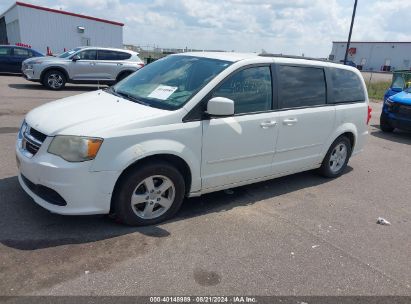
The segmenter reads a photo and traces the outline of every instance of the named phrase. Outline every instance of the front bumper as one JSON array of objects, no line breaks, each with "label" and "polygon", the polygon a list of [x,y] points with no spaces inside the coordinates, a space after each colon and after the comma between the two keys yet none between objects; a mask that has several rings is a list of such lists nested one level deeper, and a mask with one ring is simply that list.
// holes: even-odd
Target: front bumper
[{"label": "front bumper", "polygon": [[411,131],[411,114],[410,116],[398,115],[398,113],[393,113],[384,108],[380,118],[384,119],[387,123],[394,128]]},{"label": "front bumper", "polygon": [[31,68],[28,68],[24,63],[22,69],[22,74],[24,78],[30,81],[39,82],[40,80],[40,74],[35,67]]},{"label": "front bumper", "polygon": [[[37,204],[54,213],[68,215],[108,214],[110,210],[110,206],[111,198],[115,183],[120,174],[115,171],[104,171],[96,172],[90,171],[90,161],[77,163],[70,163],[54,155],[45,152],[51,139],[49,136],[43,144],[37,154],[30,158],[24,155],[21,150],[16,144],[16,156],[19,169],[19,174],[18,178],[21,186],[34,200]],[[56,192],[63,199],[66,204],[62,206],[57,205],[53,202],[45,199],[33,190],[33,185],[44,187]]]}]

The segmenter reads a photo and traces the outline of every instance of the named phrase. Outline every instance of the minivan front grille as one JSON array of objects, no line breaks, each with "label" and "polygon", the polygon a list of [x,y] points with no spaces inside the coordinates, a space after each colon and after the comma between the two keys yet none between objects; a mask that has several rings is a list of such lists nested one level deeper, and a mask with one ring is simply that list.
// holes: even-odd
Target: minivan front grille
[{"label": "minivan front grille", "polygon": [[25,143],[25,147],[27,151],[33,155],[35,155],[38,151],[40,147],[41,146],[38,146],[34,144],[27,140]]},{"label": "minivan front grille", "polygon": [[46,139],[47,135],[44,134],[33,128],[32,128],[28,125],[26,125],[24,129],[23,127],[21,131],[22,132],[21,137],[22,137],[21,142],[21,149],[25,152],[26,156],[32,157],[33,156],[37,153],[45,139]]},{"label": "minivan front grille", "polygon": [[44,141],[46,138],[48,136],[40,132],[33,128],[30,128],[29,133],[32,136],[36,139],[41,142],[45,142]]}]

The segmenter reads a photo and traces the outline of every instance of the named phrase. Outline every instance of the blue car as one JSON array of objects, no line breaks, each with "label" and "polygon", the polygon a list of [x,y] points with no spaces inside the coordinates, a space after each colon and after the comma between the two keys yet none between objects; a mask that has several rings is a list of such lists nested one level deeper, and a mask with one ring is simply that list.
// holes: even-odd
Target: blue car
[{"label": "blue car", "polygon": [[411,88],[408,88],[403,91],[394,95],[387,97],[384,102],[382,112],[380,118],[380,127],[382,131],[387,132],[392,132],[396,128],[411,131]]},{"label": "blue car", "polygon": [[30,48],[13,45],[0,45],[0,73],[15,73],[22,74],[22,62],[27,59],[33,57],[43,57],[44,55],[37,51]]}]

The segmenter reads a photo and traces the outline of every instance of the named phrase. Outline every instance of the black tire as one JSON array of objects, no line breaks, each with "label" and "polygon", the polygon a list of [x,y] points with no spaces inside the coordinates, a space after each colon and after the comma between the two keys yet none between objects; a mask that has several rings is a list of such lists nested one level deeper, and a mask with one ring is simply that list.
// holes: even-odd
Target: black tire
[{"label": "black tire", "polygon": [[125,71],[127,72],[123,72],[118,75],[116,81],[116,83],[122,80],[134,72],[129,71]]},{"label": "black tire", "polygon": [[380,118],[380,129],[384,132],[393,132],[395,128],[391,126],[391,125],[384,115],[381,115]]},{"label": "black tire", "polygon": [[58,70],[49,70],[51,71],[47,71],[43,77],[42,82],[45,87],[51,90],[56,90],[54,91],[60,90],[64,88],[67,80],[65,74],[62,72]]},{"label": "black tire", "polygon": [[[320,168],[319,169],[319,173],[323,176],[329,178],[335,178],[341,176],[344,171],[346,167],[352,152],[352,148],[350,140],[345,136],[339,136],[333,143],[330,147],[324,159]],[[335,153],[340,151],[336,151],[337,147],[341,147],[341,145],[345,146],[346,150],[346,156],[344,162],[340,163],[340,167],[333,168],[332,164],[335,162],[330,157],[335,157]]]},{"label": "black tire", "polygon": [[[182,174],[172,165],[167,162],[159,161],[148,163],[130,170],[120,179],[113,196],[113,202],[115,217],[119,222],[129,225],[136,226],[141,226],[157,224],[173,216],[180,208],[185,195],[185,183]],[[174,198],[170,207],[157,217],[153,218],[144,218],[136,213],[142,212],[147,208],[148,204],[152,205],[154,200],[154,205],[151,209],[157,208],[157,212],[162,212],[161,202],[157,203],[154,197],[147,200],[146,202],[137,204],[132,207],[131,201],[132,195],[140,191],[142,187],[146,193],[145,184],[136,189],[139,184],[143,183],[148,178],[155,177],[160,176],[168,178],[172,183],[174,187]],[[156,195],[157,191],[155,189],[155,193],[151,194],[147,190],[147,194],[138,194],[144,196]],[[162,194],[157,195],[161,196]]]}]

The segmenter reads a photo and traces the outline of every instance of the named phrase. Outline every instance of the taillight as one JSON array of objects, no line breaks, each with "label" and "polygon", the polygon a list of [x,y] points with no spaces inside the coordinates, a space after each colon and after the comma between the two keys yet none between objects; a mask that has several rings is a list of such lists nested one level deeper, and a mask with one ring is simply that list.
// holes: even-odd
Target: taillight
[{"label": "taillight", "polygon": [[138,64],[140,67],[141,68],[145,66],[145,64],[143,63],[138,63]]},{"label": "taillight", "polygon": [[368,109],[367,120],[367,125],[368,125],[371,119],[372,108],[368,105]]}]

